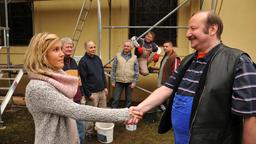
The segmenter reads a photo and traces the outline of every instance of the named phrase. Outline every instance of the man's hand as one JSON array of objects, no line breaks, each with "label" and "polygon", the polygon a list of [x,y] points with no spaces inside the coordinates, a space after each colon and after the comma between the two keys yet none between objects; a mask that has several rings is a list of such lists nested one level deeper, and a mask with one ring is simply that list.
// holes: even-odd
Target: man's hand
[{"label": "man's hand", "polygon": [[112,87],[115,87],[117,85],[114,83],[112,83]]},{"label": "man's hand", "polygon": [[129,114],[133,117],[131,119],[126,122],[126,124],[137,124],[139,121],[140,120],[143,118],[143,114],[141,110],[138,109],[140,108],[133,106],[129,108]]},{"label": "man's hand", "polygon": [[136,82],[132,82],[130,85],[131,88],[134,88],[136,86]]},{"label": "man's hand", "polygon": [[86,100],[84,95],[81,96],[81,98],[82,96],[81,101],[80,103],[84,105],[86,104]]},{"label": "man's hand", "polygon": [[95,101],[95,95],[91,95],[90,97],[89,95],[89,99],[92,101]]},{"label": "man's hand", "polygon": [[104,90],[106,97],[108,94],[108,89],[106,87]]}]

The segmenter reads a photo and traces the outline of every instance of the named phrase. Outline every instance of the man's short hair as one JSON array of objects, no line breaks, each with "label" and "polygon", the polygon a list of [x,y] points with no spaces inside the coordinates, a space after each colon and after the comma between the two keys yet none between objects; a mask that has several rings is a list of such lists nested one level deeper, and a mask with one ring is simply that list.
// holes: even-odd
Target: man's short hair
[{"label": "man's short hair", "polygon": [[163,44],[168,43],[172,46],[174,46],[172,41],[170,40],[165,40],[163,43]]},{"label": "man's short hair", "polygon": [[95,44],[94,41],[90,40],[86,41],[84,44],[84,48],[86,49],[88,45],[88,43],[92,42],[93,43]]},{"label": "man's short hair", "polygon": [[218,26],[217,35],[218,38],[221,39],[221,35],[223,31],[223,23],[221,19],[217,14],[212,11],[209,11],[208,15],[207,16],[205,28],[205,29],[208,33],[208,29],[211,27],[209,26],[216,25]]}]

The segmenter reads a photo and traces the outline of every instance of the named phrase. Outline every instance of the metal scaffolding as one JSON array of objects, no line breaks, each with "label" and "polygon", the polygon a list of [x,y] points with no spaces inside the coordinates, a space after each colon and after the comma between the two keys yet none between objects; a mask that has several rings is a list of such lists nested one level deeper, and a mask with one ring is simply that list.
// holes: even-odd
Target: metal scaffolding
[{"label": "metal scaffolding", "polygon": [[104,29],[109,29],[109,50],[109,60],[106,64],[106,65],[111,63],[112,62],[114,58],[111,58],[111,30],[114,29],[119,29],[136,28],[149,28],[145,32],[138,37],[139,38],[143,37],[144,35],[150,31],[155,28],[172,28],[187,29],[187,26],[159,26],[159,24],[160,24],[178,10],[188,2],[191,0],[185,0],[183,1],[175,8],[165,16],[158,21],[152,26],[112,26],[111,23],[112,14],[111,12],[112,4],[112,0],[109,0],[109,10],[110,8],[109,15],[109,26],[103,26]]},{"label": "metal scaffolding", "polygon": [[[172,15],[174,13],[180,8],[188,2],[190,0],[184,0],[183,2],[178,5],[178,6],[165,16],[157,22],[152,26],[113,26],[111,25],[111,21],[112,15],[111,10],[109,10],[109,26],[105,26],[102,28],[108,29],[109,35],[109,60],[105,65],[105,66],[111,63],[114,59],[113,57],[111,60],[111,30],[114,29],[132,28],[149,28],[145,32],[138,37],[139,38],[143,37],[144,35],[150,31],[155,28],[178,28],[185,29],[188,27],[186,26],[157,26],[160,24],[166,19]],[[146,89],[139,86],[134,87],[148,94],[152,93],[152,92]],[[164,105],[160,105],[160,107],[158,107],[162,110],[165,110],[165,106]],[[112,5],[111,0],[109,0],[109,9],[111,9]],[[111,76],[109,75],[105,74],[109,77]]]},{"label": "metal scaffolding", "polygon": [[[112,12],[112,0],[108,0],[109,10],[109,26],[103,26],[104,29],[108,29],[109,37],[109,49],[108,47],[109,53],[109,61],[103,66],[105,66],[111,63],[114,59],[115,58],[111,58],[111,37],[112,29],[119,29],[136,28],[149,28],[144,33],[139,36],[139,38],[143,37],[145,34],[155,28],[174,28],[183,29],[187,29],[187,26],[159,26],[159,24],[163,22],[163,21],[169,17],[174,13],[176,12],[183,6],[188,2],[191,0],[185,0],[181,2],[178,6],[165,16],[157,22],[152,26],[114,26],[111,24]],[[216,11],[217,0],[212,0],[211,9],[215,11]],[[151,92],[139,86],[136,86],[136,88],[146,93],[150,94]],[[204,1],[204,0],[200,0],[200,9],[201,11]],[[162,104],[160,107],[160,109],[165,110],[165,108]],[[106,74],[109,78],[111,76],[107,74]]]},{"label": "metal scaffolding", "polygon": [[[0,66],[0,78],[1,84],[6,83],[3,81],[7,81],[8,85],[8,87],[5,87],[1,86],[0,89],[1,91],[5,91],[6,93],[6,94],[3,100],[0,105],[0,129],[4,129],[5,128],[4,124],[3,126],[2,115],[8,103],[12,100],[12,96],[15,90],[23,75],[24,74],[23,69],[16,69],[12,68],[10,60],[10,52],[9,39],[9,35],[8,16],[8,2],[9,1],[5,0],[5,27],[0,27],[0,31],[3,31],[3,45],[0,49],[3,47],[4,48],[6,48],[7,54],[6,52],[7,60],[7,67],[5,68],[1,68]],[[15,76],[12,75],[14,74]]]},{"label": "metal scaffolding", "polygon": [[3,46],[0,47],[5,48],[6,48],[7,56],[6,54],[7,68],[10,68],[11,63],[10,58],[10,53],[9,38],[9,30],[8,15],[8,1],[6,0],[4,1],[5,15],[5,26],[1,27],[0,26],[0,31],[2,31],[3,37]]}]

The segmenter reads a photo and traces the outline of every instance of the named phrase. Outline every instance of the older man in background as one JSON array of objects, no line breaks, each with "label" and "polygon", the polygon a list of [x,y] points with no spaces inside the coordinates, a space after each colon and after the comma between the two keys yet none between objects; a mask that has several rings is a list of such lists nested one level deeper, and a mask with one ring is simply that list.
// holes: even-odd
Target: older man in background
[{"label": "older man in background", "polygon": [[[108,92],[106,83],[106,79],[102,62],[99,56],[96,55],[96,45],[93,41],[89,40],[84,44],[85,48],[86,51],[84,55],[81,59],[78,66],[79,72],[81,79],[84,95],[86,96],[87,100],[87,104],[92,106],[99,107],[106,107],[107,105],[106,99]],[[89,141],[93,136],[95,136],[94,123],[95,122],[87,122],[86,125],[86,135]]]}]

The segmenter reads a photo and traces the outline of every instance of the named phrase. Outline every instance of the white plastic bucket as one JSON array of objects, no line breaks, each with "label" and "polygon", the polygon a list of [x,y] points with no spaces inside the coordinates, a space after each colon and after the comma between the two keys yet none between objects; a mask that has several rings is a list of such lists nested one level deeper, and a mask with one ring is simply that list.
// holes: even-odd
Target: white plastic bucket
[{"label": "white plastic bucket", "polygon": [[126,128],[128,131],[135,131],[137,127],[137,125],[128,125],[127,123]]},{"label": "white plastic bucket", "polygon": [[111,143],[113,140],[113,133],[114,123],[108,123],[100,122],[96,122],[95,124],[95,128],[97,131],[97,140],[102,143]]}]

